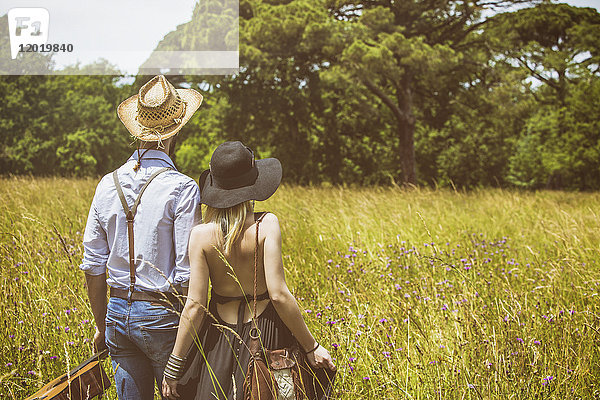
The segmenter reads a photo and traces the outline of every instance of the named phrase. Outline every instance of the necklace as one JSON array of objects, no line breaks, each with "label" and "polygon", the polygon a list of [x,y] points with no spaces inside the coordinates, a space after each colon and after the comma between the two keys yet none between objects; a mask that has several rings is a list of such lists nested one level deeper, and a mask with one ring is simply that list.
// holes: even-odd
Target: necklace
[{"label": "necklace", "polygon": [[141,165],[141,161],[143,157],[149,149],[145,149],[145,150],[140,156],[140,149],[138,146],[137,150],[138,154],[138,158],[136,162],[136,164],[133,168],[134,172],[137,172]]}]

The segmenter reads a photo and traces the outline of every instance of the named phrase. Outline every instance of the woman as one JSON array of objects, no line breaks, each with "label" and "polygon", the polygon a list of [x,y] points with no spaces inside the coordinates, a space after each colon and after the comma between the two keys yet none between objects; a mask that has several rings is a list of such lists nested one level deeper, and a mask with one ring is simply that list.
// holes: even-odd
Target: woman
[{"label": "woman", "polygon": [[[256,235],[258,230],[256,284],[256,320],[264,347],[270,349],[288,347],[297,342],[313,367],[335,369],[330,353],[318,344],[305,324],[296,301],[286,285],[281,253],[281,234],[277,217],[270,213],[254,214],[253,200],[264,201],[275,192],[280,182],[282,173],[280,162],[274,158],[255,160],[253,152],[240,142],[225,142],[217,148],[211,158],[210,168],[200,176],[201,200],[207,206],[203,224],[194,228],[190,236],[189,251],[191,269],[188,296],[182,315],[176,342],[165,372],[163,383],[163,395],[168,398],[225,399],[242,399],[242,386],[249,359],[248,347],[251,324],[254,286]],[[206,314],[209,280],[212,284],[211,301]]]}]

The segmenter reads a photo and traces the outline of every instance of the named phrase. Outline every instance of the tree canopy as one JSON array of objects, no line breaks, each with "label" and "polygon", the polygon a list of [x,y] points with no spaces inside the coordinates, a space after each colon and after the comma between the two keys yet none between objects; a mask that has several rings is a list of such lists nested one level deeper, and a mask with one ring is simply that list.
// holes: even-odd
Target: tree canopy
[{"label": "tree canopy", "polygon": [[[239,4],[239,32],[219,29],[237,15],[234,3],[205,1],[199,2],[190,22],[167,34],[156,50],[172,50],[191,43],[202,49],[233,49],[239,33],[240,72],[230,76],[168,76],[173,83],[202,90],[206,101],[182,132],[175,160],[183,171],[195,175],[206,167],[212,151],[223,140],[241,140],[256,149],[258,157],[276,156],[284,163],[284,180],[295,183],[422,184],[463,186],[513,186],[531,188],[597,189],[600,185],[600,93],[599,72],[600,14],[594,9],[540,1],[510,0],[396,0],[242,0]],[[132,85],[125,85],[116,77],[50,77],[32,76],[0,77],[0,128],[3,132],[0,164],[4,172],[16,173],[93,175],[105,173],[124,160],[130,140],[114,113],[119,102],[139,89],[149,76],[140,74]]]}]

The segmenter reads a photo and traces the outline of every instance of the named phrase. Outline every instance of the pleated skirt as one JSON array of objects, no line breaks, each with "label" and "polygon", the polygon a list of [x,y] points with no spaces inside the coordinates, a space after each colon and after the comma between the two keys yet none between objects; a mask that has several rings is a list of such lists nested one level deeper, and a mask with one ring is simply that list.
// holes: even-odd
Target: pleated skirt
[{"label": "pleated skirt", "polygon": [[[209,310],[214,318],[208,316],[199,333],[199,338],[188,354],[185,373],[178,387],[178,391],[182,399],[211,400],[241,400],[243,396],[243,383],[250,357],[249,351],[251,322],[244,323],[238,333],[236,324],[229,324],[220,319],[216,310],[216,302],[210,301]],[[266,308],[257,318],[257,324],[261,334],[261,339],[264,347],[269,350],[292,346],[296,341],[277,313],[270,301]]]}]

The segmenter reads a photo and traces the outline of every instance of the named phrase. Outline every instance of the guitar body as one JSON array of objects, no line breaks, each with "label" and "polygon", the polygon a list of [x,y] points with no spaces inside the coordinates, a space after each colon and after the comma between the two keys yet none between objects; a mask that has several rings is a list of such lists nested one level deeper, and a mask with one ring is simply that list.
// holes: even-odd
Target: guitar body
[{"label": "guitar body", "polygon": [[104,352],[93,356],[68,373],[61,376],[55,379],[44,386],[34,394],[24,400],[82,400],[91,399],[103,393],[110,385],[110,382],[100,363],[100,359]]}]

